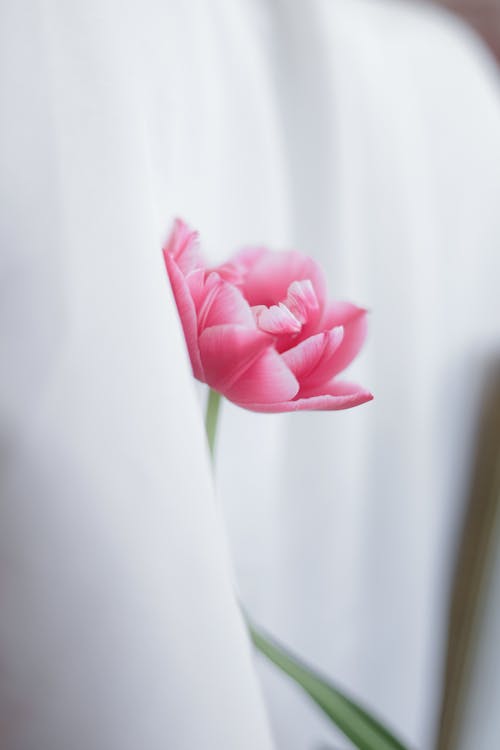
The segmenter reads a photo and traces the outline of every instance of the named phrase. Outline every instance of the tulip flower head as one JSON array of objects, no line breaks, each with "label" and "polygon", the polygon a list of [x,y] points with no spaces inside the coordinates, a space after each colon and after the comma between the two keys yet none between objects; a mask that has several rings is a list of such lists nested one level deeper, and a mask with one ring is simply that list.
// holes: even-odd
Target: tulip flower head
[{"label": "tulip flower head", "polygon": [[200,253],[198,235],[178,218],[163,251],[168,273],[186,340],[194,376],[239,406],[258,412],[282,412],[302,410],[337,410],[356,406],[372,399],[371,393],[355,384],[337,378],[358,353],[366,337],[366,311],[350,303],[328,301],[324,275],[316,262],[296,251],[278,252],[261,247],[244,249],[227,262],[214,268],[207,268]]}]

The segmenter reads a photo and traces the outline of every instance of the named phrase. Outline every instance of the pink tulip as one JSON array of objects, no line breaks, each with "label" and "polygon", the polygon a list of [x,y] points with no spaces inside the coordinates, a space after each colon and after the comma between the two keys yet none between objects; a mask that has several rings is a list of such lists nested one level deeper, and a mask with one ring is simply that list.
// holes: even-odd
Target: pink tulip
[{"label": "pink tulip", "polygon": [[167,269],[181,320],[195,377],[240,406],[258,412],[280,412],[302,410],[337,410],[355,406],[372,399],[372,395],[358,385],[338,380],[337,375],[347,367],[360,350],[366,335],[366,311],[349,303],[327,301],[325,277],[315,262],[295,251],[274,252],[264,248],[250,248],[237,253],[232,260],[213,269],[206,268],[199,250],[198,235],[177,219],[163,251]]}]

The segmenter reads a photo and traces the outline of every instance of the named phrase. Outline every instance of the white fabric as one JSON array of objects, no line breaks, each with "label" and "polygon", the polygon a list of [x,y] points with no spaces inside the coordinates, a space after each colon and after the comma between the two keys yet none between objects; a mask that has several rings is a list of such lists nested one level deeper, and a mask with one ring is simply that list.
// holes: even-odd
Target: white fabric
[{"label": "white fabric", "polygon": [[[211,258],[221,259],[239,243],[263,242],[276,247],[295,246],[317,256],[326,268],[332,294],[365,304],[372,309],[370,345],[350,375],[375,391],[376,401],[358,410],[336,414],[265,416],[224,407],[219,446],[219,486],[244,603],[258,620],[377,710],[417,747],[430,748],[438,699],[448,573],[466,466],[480,357],[499,342],[497,297],[500,178],[500,107],[493,73],[465,33],[430,11],[370,0],[159,2],[13,0],[3,3],[0,17],[1,299],[0,329],[1,481],[0,729],[5,750],[206,748],[267,750],[271,743],[233,595],[224,539],[214,508],[202,423],[158,247],[175,214],[199,228]],[[266,668],[264,680],[277,747],[298,750],[332,739],[332,730],[282,678]]]},{"label": "white fabric", "polygon": [[[432,748],[439,704],[450,568],[465,495],[475,422],[476,393],[484,372],[484,359],[500,346],[500,252],[500,103],[496,70],[465,30],[433,11],[399,3],[326,2],[276,4],[273,15],[273,62],[283,126],[283,150],[289,178],[288,217],[280,242],[312,252],[327,270],[332,294],[364,304],[371,310],[368,347],[347,376],[374,390],[375,401],[351,412],[267,417],[226,408],[220,447],[221,492],[227,513],[243,599],[258,621],[393,724],[412,747]],[[265,667],[267,694],[279,747],[295,750],[327,744],[332,730],[284,680]],[[480,741],[484,725],[477,721],[469,730]],[[350,747],[339,735],[334,747]]]},{"label": "white fabric", "polygon": [[[0,744],[3,750],[119,750],[268,749],[272,745],[251,662],[250,649],[235,602],[224,537],[216,512],[202,421],[160,249],[174,203],[158,199],[149,129],[151,117],[156,128],[155,103],[167,114],[163,139],[175,149],[175,108],[168,97],[186,89],[193,17],[170,17],[164,4],[16,2],[1,5],[0,92],[1,217],[0,412],[2,458],[0,520]],[[173,193],[184,177],[163,165]],[[190,149],[193,132],[178,131],[184,153]],[[174,44],[183,60],[171,65]]]}]

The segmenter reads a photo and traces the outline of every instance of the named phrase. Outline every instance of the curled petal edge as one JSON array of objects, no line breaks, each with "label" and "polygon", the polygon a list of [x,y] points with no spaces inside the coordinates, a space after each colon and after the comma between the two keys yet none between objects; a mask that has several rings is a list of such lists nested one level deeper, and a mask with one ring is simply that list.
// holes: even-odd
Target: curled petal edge
[{"label": "curled petal edge", "polygon": [[338,348],[335,356],[335,360],[332,364],[331,377],[335,376],[347,368],[359,353],[365,341],[367,332],[367,311],[363,308],[359,308],[351,303],[341,302],[334,302],[328,304],[326,314],[323,323],[329,327],[334,326],[342,326],[344,330],[344,337],[342,342]]},{"label": "curled petal edge", "polygon": [[165,252],[164,257],[176,304],[178,313],[184,333],[192,368],[194,376],[199,380],[204,381],[204,375],[198,342],[198,325],[195,305],[184,275],[173,258],[169,253]]},{"label": "curled petal edge", "polygon": [[373,395],[368,391],[355,384],[340,381],[329,386],[330,393],[308,396],[284,402],[264,403],[238,403],[237,405],[248,410],[263,413],[280,413],[300,411],[321,411],[342,410],[354,407],[373,400]]},{"label": "curled petal edge", "polygon": [[165,258],[168,256],[172,257],[177,264],[181,271],[185,274],[204,265],[202,262],[199,249],[199,237],[198,232],[191,230],[189,226],[180,218],[176,218],[169,236],[163,248]]}]

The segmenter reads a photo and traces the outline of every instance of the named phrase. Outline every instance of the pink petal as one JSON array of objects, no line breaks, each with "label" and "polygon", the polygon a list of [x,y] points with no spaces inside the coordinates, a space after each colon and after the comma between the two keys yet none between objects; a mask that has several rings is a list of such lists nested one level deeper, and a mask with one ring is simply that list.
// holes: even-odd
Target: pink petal
[{"label": "pink petal", "polygon": [[183,274],[170,254],[166,253],[164,257],[179,316],[181,321],[194,375],[198,379],[204,381],[203,369],[201,364],[200,353],[198,345],[198,326],[195,305],[185,278]]},{"label": "pink petal", "polygon": [[223,392],[268,348],[272,345],[272,338],[255,328],[249,328],[241,325],[225,324],[207,328],[200,334],[199,341],[200,351],[207,383],[216,390]]},{"label": "pink petal", "polygon": [[268,347],[239,377],[225,392],[227,398],[239,404],[256,401],[261,403],[286,402],[297,394],[299,387],[298,382],[274,348]]},{"label": "pink petal", "polygon": [[286,298],[284,303],[297,319],[304,325],[319,309],[319,303],[311,280],[293,281],[288,289]]},{"label": "pink petal", "polygon": [[227,281],[236,285],[240,286],[244,284],[244,280],[249,268],[256,263],[261,256],[267,252],[266,248],[258,247],[244,248],[236,253],[230,261],[220,265],[213,269],[223,278]]},{"label": "pink petal", "polygon": [[170,255],[176,262],[181,271],[185,274],[192,270],[204,266],[199,249],[199,237],[197,232],[191,230],[181,219],[176,218],[171,233],[163,249],[164,256]]},{"label": "pink petal", "polygon": [[206,295],[206,287],[207,271],[202,268],[198,268],[185,275],[185,281],[188,287],[194,303],[197,313],[197,315]]},{"label": "pink petal", "polygon": [[253,309],[256,321],[259,328],[264,331],[274,335],[278,335],[298,333],[302,329],[302,324],[289,309],[286,305],[281,303],[278,305],[274,305],[270,307],[262,306]]},{"label": "pink petal", "polygon": [[286,298],[289,287],[295,281],[310,280],[313,286],[320,308],[323,307],[326,296],[326,285],[323,274],[318,265],[313,260],[302,255],[296,251],[278,252],[267,250],[262,252],[253,264],[249,266],[243,285],[243,292],[251,306],[263,304],[269,307],[282,301]]},{"label": "pink petal", "polygon": [[373,399],[373,395],[356,384],[344,382],[336,382],[332,381],[326,388],[322,394],[278,403],[238,403],[242,407],[252,411],[267,413],[274,413],[313,410],[342,410],[363,404]]},{"label": "pink petal", "polygon": [[335,326],[346,326],[367,312],[366,309],[357,306],[349,302],[341,301],[334,301],[327,304],[325,308],[322,323],[325,328],[331,328]]},{"label": "pink petal", "polygon": [[367,331],[367,317],[366,310],[347,302],[334,302],[328,304],[323,317],[322,324],[325,328],[331,328],[335,326],[343,326],[344,330],[344,337],[341,345],[336,353],[335,360],[335,368],[331,375],[337,374],[343,370],[349,365],[359,352],[365,340]]},{"label": "pink petal", "polygon": [[197,304],[198,322],[198,328],[200,332],[206,328],[224,324],[244,325],[256,329],[255,320],[248,304],[239,289],[221,279],[217,273],[211,272],[206,279],[201,302]]},{"label": "pink petal", "polygon": [[240,402],[253,399],[278,401],[292,398],[298,391],[298,382],[272,347],[272,338],[256,329],[249,329],[243,326],[221,325],[203,330],[199,341],[202,361],[207,383],[212,387],[225,395],[228,399]]},{"label": "pink petal", "polygon": [[330,381],[336,370],[336,357],[342,343],[344,334],[342,327],[337,327],[329,331],[317,334],[306,339],[282,354],[284,360],[301,384],[301,387],[305,386],[309,387]]},{"label": "pink petal", "polygon": [[263,246],[251,246],[242,248],[233,255],[232,262],[238,265],[238,266],[247,270],[255,264],[258,259],[259,259],[269,251]]}]

